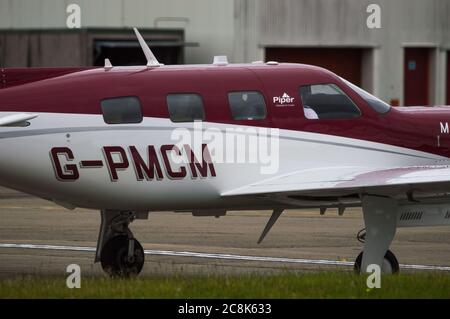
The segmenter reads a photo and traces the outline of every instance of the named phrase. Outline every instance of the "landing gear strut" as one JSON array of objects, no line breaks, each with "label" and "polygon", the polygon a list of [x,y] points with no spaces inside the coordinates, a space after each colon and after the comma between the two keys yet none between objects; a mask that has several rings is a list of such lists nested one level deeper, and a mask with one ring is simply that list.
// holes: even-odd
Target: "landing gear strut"
[{"label": "landing gear strut", "polygon": [[359,241],[364,243],[364,251],[359,254],[354,265],[354,270],[358,273],[365,273],[368,266],[374,264],[379,265],[383,274],[394,274],[399,272],[399,264],[396,257],[389,249],[389,247],[395,234],[397,226],[397,218],[398,206],[397,202],[393,199],[385,197],[367,195],[362,197],[362,206],[366,228],[358,233],[357,238]]},{"label": "landing gear strut", "polygon": [[96,257],[95,261],[100,262],[104,271],[113,277],[128,277],[138,275],[141,271],[143,267],[145,258],[142,245],[134,238],[133,234],[129,228],[129,224],[137,218],[138,214],[133,212],[126,212],[106,210],[101,210],[101,217],[102,220],[97,247]]}]

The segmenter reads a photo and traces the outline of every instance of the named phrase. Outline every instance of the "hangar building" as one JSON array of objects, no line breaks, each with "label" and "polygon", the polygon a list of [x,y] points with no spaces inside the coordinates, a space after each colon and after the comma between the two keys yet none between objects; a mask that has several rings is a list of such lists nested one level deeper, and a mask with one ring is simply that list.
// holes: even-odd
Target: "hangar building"
[{"label": "hangar building", "polygon": [[[228,55],[230,62],[248,62],[260,60],[314,64],[328,68],[394,105],[423,105],[450,104],[450,0],[226,0],[8,0],[0,0],[0,67],[101,65],[107,56],[114,65],[127,65],[145,62],[130,27],[138,26],[153,48],[158,58],[166,64],[191,63],[211,63],[213,55]],[[70,14],[66,8],[71,4],[78,4],[81,10],[81,28],[69,29],[66,22]],[[370,4],[377,4],[380,9],[380,28],[369,28],[367,21],[373,11],[367,11]]]}]

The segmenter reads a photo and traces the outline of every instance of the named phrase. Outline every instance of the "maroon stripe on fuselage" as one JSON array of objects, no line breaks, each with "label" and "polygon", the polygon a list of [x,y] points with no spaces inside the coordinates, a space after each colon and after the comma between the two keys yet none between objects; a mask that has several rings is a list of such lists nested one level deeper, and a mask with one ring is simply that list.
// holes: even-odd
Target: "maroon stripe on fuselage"
[{"label": "maroon stripe on fuselage", "polygon": [[[0,90],[0,111],[23,112],[39,112],[85,114],[101,114],[100,100],[107,98],[122,96],[138,96],[142,104],[144,117],[169,118],[166,102],[167,93],[200,93],[205,104],[206,122],[252,126],[311,132],[359,139],[388,144],[450,157],[450,141],[448,136],[441,136],[440,145],[436,142],[440,121],[450,121],[450,114],[449,110],[406,112],[393,109],[387,114],[378,114],[358,95],[349,88],[339,77],[328,71],[317,67],[302,65],[283,64],[278,66],[256,65],[205,66],[177,66],[154,68],[114,68],[108,71],[101,68],[81,71]],[[361,118],[346,120],[308,120],[304,116],[299,94],[299,86],[319,83],[335,83],[358,105],[362,112]],[[227,98],[229,91],[256,90],[263,93],[267,106],[267,118],[263,120],[233,120]],[[272,98],[285,94],[295,98],[293,107],[276,107],[273,103]]]},{"label": "maroon stripe on fuselage", "polygon": [[34,82],[41,81],[46,79],[53,78],[93,68],[81,67],[73,67],[71,68],[0,68],[0,89],[8,88]]}]

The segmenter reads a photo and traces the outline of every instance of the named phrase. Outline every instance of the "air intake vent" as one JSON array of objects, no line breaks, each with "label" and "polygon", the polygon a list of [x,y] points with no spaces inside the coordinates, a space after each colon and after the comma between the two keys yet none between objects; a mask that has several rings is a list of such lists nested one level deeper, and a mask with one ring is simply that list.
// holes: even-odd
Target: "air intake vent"
[{"label": "air intake vent", "polygon": [[401,214],[400,219],[402,221],[416,220],[420,220],[422,218],[423,214],[423,212],[421,211],[411,211],[409,212],[405,212]]},{"label": "air intake vent", "polygon": [[447,211],[444,218],[446,219],[450,219],[450,211]]}]

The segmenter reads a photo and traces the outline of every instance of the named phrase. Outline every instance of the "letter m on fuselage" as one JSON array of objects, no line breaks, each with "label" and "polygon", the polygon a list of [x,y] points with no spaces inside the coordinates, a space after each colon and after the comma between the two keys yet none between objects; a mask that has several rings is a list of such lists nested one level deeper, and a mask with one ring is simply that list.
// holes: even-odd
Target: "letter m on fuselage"
[{"label": "letter m on fuselage", "polygon": [[212,162],[210,154],[207,145],[203,143],[202,148],[202,162],[200,163],[189,145],[184,145],[185,151],[189,160],[189,164],[191,172],[193,178],[201,177],[204,178],[208,177],[208,168],[212,177],[216,177],[216,174],[214,165]]},{"label": "letter m on fuselage", "polygon": [[440,122],[440,128],[441,134],[448,134],[450,133],[449,129],[449,125],[448,122]]}]

